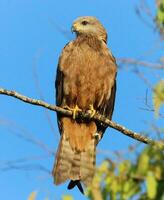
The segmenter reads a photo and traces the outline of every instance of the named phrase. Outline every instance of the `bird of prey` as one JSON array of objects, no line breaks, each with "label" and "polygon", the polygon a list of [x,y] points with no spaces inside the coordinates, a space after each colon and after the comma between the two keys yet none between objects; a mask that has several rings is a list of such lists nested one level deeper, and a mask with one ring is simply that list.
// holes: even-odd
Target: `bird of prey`
[{"label": "bird of prey", "polygon": [[[104,27],[95,17],[86,16],[77,18],[73,23],[72,27],[72,31],[76,33],[76,39],[68,43],[64,48],[59,59],[55,84],[56,86],[56,104],[59,106],[72,111],[73,113],[73,117],[67,117],[61,114],[57,114],[58,125],[61,137],[56,157],[56,161],[53,169],[54,183],[57,185],[62,183],[69,179],[71,179],[67,189],[71,189],[76,185],[82,193],[83,191],[81,181],[86,187],[91,184],[94,174],[95,168],[96,146],[103,135],[107,127],[103,124],[92,120],[92,116],[97,112],[105,116],[106,118],[111,119],[114,107],[116,88],[116,78],[117,68],[115,60],[107,46],[107,33]],[[79,111],[90,112],[91,118],[87,120],[76,119],[76,112]]]}]

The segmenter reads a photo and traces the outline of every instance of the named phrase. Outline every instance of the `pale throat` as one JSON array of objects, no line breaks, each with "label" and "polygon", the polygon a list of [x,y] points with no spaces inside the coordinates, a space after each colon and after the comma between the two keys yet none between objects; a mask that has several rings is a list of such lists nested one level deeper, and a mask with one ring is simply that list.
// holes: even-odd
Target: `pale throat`
[{"label": "pale throat", "polygon": [[106,43],[107,43],[107,34],[102,32],[97,32],[89,30],[85,31],[87,30],[80,30],[76,32],[76,36],[77,38],[80,37],[95,38],[99,39],[97,40],[101,40]]}]

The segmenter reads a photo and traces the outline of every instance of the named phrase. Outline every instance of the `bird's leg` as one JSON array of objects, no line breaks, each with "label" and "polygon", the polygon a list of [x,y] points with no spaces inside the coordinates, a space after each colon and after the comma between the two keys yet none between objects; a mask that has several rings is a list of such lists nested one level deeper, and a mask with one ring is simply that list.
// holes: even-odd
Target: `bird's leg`
[{"label": "bird's leg", "polygon": [[67,105],[62,108],[64,108],[68,110],[72,111],[73,115],[73,119],[77,118],[76,117],[77,112],[81,111],[83,110],[79,108],[77,104],[76,105],[74,108],[72,108],[68,106]]},{"label": "bird's leg", "polygon": [[73,119],[77,118],[76,117],[76,113],[80,111],[81,111],[83,110],[79,108],[77,104],[76,105],[74,108],[72,112],[73,112]]},{"label": "bird's leg", "polygon": [[89,110],[88,111],[90,115],[91,118],[96,114],[96,110],[94,108],[92,103],[90,106],[89,104]]}]

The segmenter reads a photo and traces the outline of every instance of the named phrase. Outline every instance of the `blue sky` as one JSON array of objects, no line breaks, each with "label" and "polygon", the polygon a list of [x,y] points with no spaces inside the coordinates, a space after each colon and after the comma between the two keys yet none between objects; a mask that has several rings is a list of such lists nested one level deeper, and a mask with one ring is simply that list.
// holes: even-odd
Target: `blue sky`
[{"label": "blue sky", "polygon": [[[74,0],[65,1],[43,0],[0,0],[0,86],[1,87],[17,91],[30,97],[36,98],[40,99],[40,91],[46,101],[54,105],[55,97],[54,81],[58,59],[62,49],[67,42],[73,38],[70,29],[72,21],[79,16],[89,15],[98,17],[108,31],[108,45],[116,58],[129,57],[140,59],[144,58],[149,61],[154,62],[162,55],[161,44],[158,45],[158,51],[151,53],[151,56],[145,56],[147,51],[154,48],[154,46],[159,40],[158,33],[143,23],[138,17],[135,12],[135,7],[140,2],[136,0],[133,1],[129,0],[124,1],[120,0],[115,1],[109,0],[84,0],[78,2]],[[47,112],[42,108],[26,104],[12,98],[0,95],[0,134],[1,138],[0,143],[0,189],[1,199],[7,200],[12,199],[14,200],[19,199],[26,200],[29,194],[33,191],[38,191],[38,200],[43,200],[46,196],[50,199],[59,199],[64,194],[71,194],[77,199],[82,200],[87,199],[76,190],[70,191],[66,189],[67,183],[57,187],[53,185],[53,179],[45,170],[41,170],[40,165],[50,172],[51,172],[55,158],[51,153],[56,151],[57,145],[59,141],[59,135],[56,120],[56,116],[54,112]],[[152,112],[145,112],[139,109],[144,105],[143,99],[148,86],[137,76],[133,73],[127,70],[119,70],[117,80],[117,95],[113,120],[135,131],[141,131],[149,129],[147,122],[154,122],[154,117]],[[97,148],[110,151],[127,149],[127,145],[134,144],[133,140],[109,128]],[[154,85],[158,79],[151,70],[145,70],[141,70]],[[149,0],[148,3],[154,15],[155,10],[153,1]],[[105,156],[98,153],[97,161],[98,165]],[[20,162],[11,166],[11,162],[6,165],[6,161],[14,161],[19,160]],[[66,30],[66,36],[59,31],[59,26],[61,30]],[[53,129],[51,127],[47,115],[51,118]],[[29,168],[25,170],[18,169],[19,166]],[[5,166],[9,166],[16,169],[10,170]],[[25,162],[18,159],[24,159],[29,161]],[[39,88],[36,80],[39,80]],[[47,145],[44,148],[42,144]]]}]

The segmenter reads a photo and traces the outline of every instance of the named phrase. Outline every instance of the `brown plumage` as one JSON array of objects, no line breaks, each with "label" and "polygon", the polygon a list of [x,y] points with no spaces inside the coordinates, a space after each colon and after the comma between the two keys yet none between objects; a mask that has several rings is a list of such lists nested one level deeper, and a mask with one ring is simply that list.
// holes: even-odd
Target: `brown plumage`
[{"label": "brown plumage", "polygon": [[[74,109],[77,105],[81,110],[85,111],[89,110],[91,106],[98,112],[104,115],[111,120],[114,106],[116,86],[116,62],[106,44],[107,40],[107,34],[105,29],[97,19],[93,17],[79,17],[73,24],[72,29],[76,34],[76,39],[67,44],[63,50],[59,60],[56,79],[56,102],[58,106]],[[106,128],[103,124],[89,120],[78,120],[66,117],[58,113],[58,122],[61,138],[57,153],[56,160],[53,172],[55,184],[59,184],[64,182],[68,179],[72,180],[68,186],[71,190],[76,184],[82,192],[80,181],[84,183],[84,185],[89,186],[93,180],[95,166],[96,146],[98,142],[97,138],[101,138]]]}]

